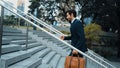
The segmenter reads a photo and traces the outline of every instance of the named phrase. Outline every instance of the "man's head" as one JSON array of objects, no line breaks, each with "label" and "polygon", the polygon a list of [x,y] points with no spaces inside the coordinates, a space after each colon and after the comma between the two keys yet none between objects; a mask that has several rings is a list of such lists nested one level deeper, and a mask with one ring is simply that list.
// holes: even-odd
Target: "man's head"
[{"label": "man's head", "polygon": [[74,17],[75,19],[76,15],[76,11],[74,10],[70,10],[66,11],[66,17],[68,21],[72,21]]}]

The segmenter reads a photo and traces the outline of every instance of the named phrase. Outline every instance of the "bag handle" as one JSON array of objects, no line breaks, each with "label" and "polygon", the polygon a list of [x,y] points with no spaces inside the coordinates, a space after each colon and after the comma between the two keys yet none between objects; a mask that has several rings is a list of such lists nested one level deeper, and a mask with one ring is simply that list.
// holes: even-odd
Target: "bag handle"
[{"label": "bag handle", "polygon": [[[80,65],[80,59],[79,54],[76,54],[78,59],[78,68],[81,68],[79,67]],[[71,64],[73,57],[73,52],[70,60],[69,67],[70,68],[71,68]]]}]

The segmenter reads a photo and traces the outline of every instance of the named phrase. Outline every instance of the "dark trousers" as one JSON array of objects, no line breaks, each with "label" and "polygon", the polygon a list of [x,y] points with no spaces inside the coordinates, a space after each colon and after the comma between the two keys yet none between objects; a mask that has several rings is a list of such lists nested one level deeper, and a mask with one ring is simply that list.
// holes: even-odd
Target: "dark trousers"
[{"label": "dark trousers", "polygon": [[[69,55],[69,56],[73,56],[72,55],[76,57],[78,56],[76,54],[72,54],[73,49]],[[83,57],[83,55],[82,55],[79,53],[78,52],[79,57]]]}]

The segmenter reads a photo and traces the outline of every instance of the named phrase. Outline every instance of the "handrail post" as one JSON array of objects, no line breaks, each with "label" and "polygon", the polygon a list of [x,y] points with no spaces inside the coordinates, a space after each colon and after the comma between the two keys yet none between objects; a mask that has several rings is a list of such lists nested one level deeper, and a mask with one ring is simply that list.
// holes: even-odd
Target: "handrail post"
[{"label": "handrail post", "polygon": [[4,13],[4,8],[5,7],[1,6],[1,12],[0,25],[0,57],[1,59],[2,51],[2,37],[3,29],[3,25]]},{"label": "handrail post", "polygon": [[[39,26],[31,22],[32,21],[26,20],[24,17],[21,16],[21,15],[17,14],[10,10],[10,9],[7,8],[10,11],[13,13],[19,16],[33,25],[41,29],[44,31],[43,29],[39,27]],[[27,39],[28,39],[28,34],[27,34],[28,32],[26,32],[27,37],[26,40],[28,41]],[[100,64],[101,66],[105,66],[100,63],[97,62],[98,64]],[[71,48],[75,49],[72,46]],[[91,59],[88,55],[88,58]],[[45,24],[45,26],[49,26]],[[57,38],[57,37],[53,36],[54,37]],[[26,45],[26,48],[27,48],[27,45]],[[47,32],[46,30],[45,32]],[[27,41],[26,43],[28,43]],[[35,19],[37,18],[34,19],[36,21]],[[78,50],[79,53],[79,50]],[[4,6],[6,8],[6,7]],[[96,62],[96,61],[94,60]],[[33,19],[33,18],[32,18]],[[38,20],[39,21],[39,20]],[[49,34],[49,33],[48,33]],[[61,34],[61,33],[60,34]],[[51,35],[52,36],[52,35]],[[65,43],[65,42],[64,42]],[[87,55],[86,55],[87,56]],[[93,60],[93,59],[92,59]]]},{"label": "handrail post", "polygon": [[21,15],[16,13],[4,6],[6,9],[15,14],[22,18],[34,26],[35,26],[48,34],[62,42],[67,45],[73,49],[77,50],[78,52],[90,59],[100,65],[105,68],[109,68],[105,66],[101,63],[100,63],[92,58],[86,54],[80,51],[71,45],[57,37],[53,34],[49,32],[43,28],[42,28],[34,23],[28,19],[27,19]]},{"label": "handrail post", "polygon": [[27,25],[26,34],[26,51],[28,47],[28,35],[29,27],[29,23],[25,24]]}]

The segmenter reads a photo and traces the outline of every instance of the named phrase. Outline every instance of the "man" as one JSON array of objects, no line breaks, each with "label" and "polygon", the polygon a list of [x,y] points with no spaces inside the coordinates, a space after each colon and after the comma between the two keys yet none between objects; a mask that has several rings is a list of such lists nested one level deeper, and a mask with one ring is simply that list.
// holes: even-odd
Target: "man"
[{"label": "man", "polygon": [[[83,52],[86,52],[87,51],[87,47],[85,43],[85,38],[83,26],[81,21],[75,18],[76,16],[76,11],[74,10],[68,10],[66,13],[66,17],[69,22],[70,22],[71,26],[70,28],[71,36],[66,36],[68,37],[61,36],[61,39],[66,40],[71,40],[71,45],[80,50]],[[79,56],[83,57],[84,56],[78,53],[76,50],[72,50],[72,52],[70,54],[71,57],[72,53],[74,54],[78,54],[80,55]]]}]

